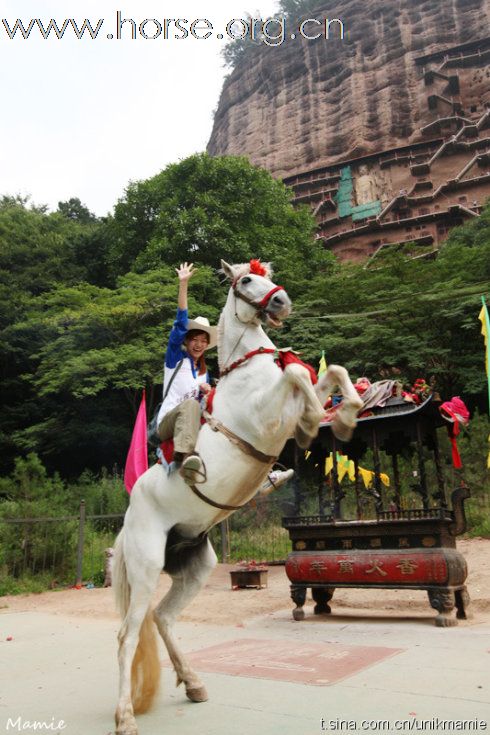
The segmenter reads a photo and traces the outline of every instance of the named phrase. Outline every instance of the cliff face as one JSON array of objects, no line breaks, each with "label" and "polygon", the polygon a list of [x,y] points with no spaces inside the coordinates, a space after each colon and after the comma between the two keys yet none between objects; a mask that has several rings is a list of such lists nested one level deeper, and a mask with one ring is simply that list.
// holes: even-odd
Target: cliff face
[{"label": "cliff face", "polygon": [[[262,45],[252,47],[224,84],[208,148],[210,154],[247,155],[252,162],[267,169],[279,177],[286,177],[309,168],[332,164],[427,139],[427,133],[421,130],[434,119],[421,78],[421,65],[414,59],[487,36],[490,19],[490,0],[337,0],[323,5],[305,17],[342,19],[346,37],[341,41],[335,24],[330,29],[330,38],[307,41],[299,37],[272,48]],[[479,82],[476,78],[464,106],[481,105],[483,89],[488,91],[490,80],[486,77]],[[315,29],[312,25],[308,31],[312,36]]]}]

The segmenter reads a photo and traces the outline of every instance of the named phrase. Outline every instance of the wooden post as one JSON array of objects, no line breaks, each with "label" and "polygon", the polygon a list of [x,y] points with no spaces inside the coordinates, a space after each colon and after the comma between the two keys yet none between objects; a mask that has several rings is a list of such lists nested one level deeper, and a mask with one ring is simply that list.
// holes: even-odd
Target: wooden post
[{"label": "wooden post", "polygon": [[362,512],[360,500],[359,474],[359,463],[357,457],[354,461],[355,475],[355,485],[356,507],[356,514],[357,520],[361,520]]},{"label": "wooden post", "polygon": [[77,587],[82,585],[83,569],[84,536],[85,517],[86,515],[85,501],[82,499],[80,503],[79,518],[78,548],[77,551],[77,567],[76,580],[75,584]]},{"label": "wooden post", "polygon": [[343,497],[342,489],[339,481],[337,457],[337,445],[334,437],[332,444],[332,448],[333,466],[331,475],[333,480],[333,516],[334,520],[340,520],[342,516],[341,502]]},{"label": "wooden post", "polygon": [[376,512],[379,513],[383,511],[382,487],[381,484],[381,468],[379,446],[376,431],[373,427],[372,434],[373,457],[374,461],[374,495]]},{"label": "wooden post", "polygon": [[418,463],[420,479],[420,492],[422,499],[424,511],[427,511],[429,507],[429,502],[427,486],[427,481],[424,461],[423,452],[423,446],[421,426],[418,420],[416,425],[417,437],[417,447]]},{"label": "wooden post", "polygon": [[439,446],[437,434],[437,429],[435,429],[433,436],[433,448],[437,479],[438,487],[438,494],[440,507],[446,509],[448,504],[447,502],[445,481],[443,465],[442,464]]},{"label": "wooden post", "polygon": [[325,503],[324,482],[324,478],[325,456],[324,452],[321,452],[318,469],[318,512],[320,517],[325,517]]},{"label": "wooden post", "polygon": [[299,450],[297,445],[295,443],[294,450],[294,467],[295,473],[292,480],[293,484],[294,492],[294,515],[297,516],[301,514],[302,498],[301,487],[299,477]]},{"label": "wooden post", "polygon": [[398,457],[395,451],[392,456],[392,461],[394,481],[395,497],[395,501],[398,511],[402,510],[401,509],[401,495],[400,476],[399,472]]},{"label": "wooden post", "polygon": [[229,530],[228,519],[224,519],[220,524],[221,536],[221,562],[226,564],[229,560],[230,551],[229,544]]}]

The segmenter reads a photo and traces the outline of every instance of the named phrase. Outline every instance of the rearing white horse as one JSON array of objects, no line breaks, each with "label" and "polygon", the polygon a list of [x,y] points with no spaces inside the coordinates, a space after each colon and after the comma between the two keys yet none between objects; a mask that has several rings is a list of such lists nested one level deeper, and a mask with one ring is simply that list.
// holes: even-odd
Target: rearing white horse
[{"label": "rearing white horse", "polygon": [[[357,412],[362,404],[344,368],[331,366],[313,389],[307,369],[299,364],[290,364],[283,371],[274,360],[274,345],[262,329],[261,322],[277,328],[291,310],[291,302],[284,289],[272,283],[270,266],[245,264],[231,266],[222,261],[223,270],[232,283],[218,326],[218,357],[222,377],[216,391],[212,415],[201,429],[196,447],[207,468],[207,481],[199,487],[189,487],[176,471],[169,474],[157,463],[140,477],[133,489],[123,528],[116,541],[113,576],[116,598],[123,621],[118,637],[120,677],[119,699],[115,717],[117,735],[138,735],[134,714],[148,710],[158,685],[160,669],[154,626],[155,622],[177,674],[177,685],[183,682],[189,699],[195,702],[206,701],[207,693],[199,677],[190,667],[176,645],[171,629],[179,614],[200,590],[218,560],[206,535],[209,529],[252,498],[288,439],[294,435],[301,446],[307,446],[316,435],[323,412],[322,405],[335,386],[339,386],[344,397],[334,428],[341,439],[348,439],[355,425]],[[173,578],[170,590],[155,609],[151,611],[151,602],[162,568]]]}]

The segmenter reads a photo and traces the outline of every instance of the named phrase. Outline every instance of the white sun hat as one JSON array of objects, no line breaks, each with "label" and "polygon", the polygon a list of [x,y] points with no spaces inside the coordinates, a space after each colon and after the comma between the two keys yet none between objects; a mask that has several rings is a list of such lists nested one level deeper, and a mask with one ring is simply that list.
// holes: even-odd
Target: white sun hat
[{"label": "white sun hat", "polygon": [[209,337],[209,342],[206,351],[216,346],[217,342],[217,329],[215,326],[211,326],[208,319],[204,317],[199,316],[193,320],[189,319],[187,323],[187,331],[193,330],[197,330],[202,331],[207,333]]}]

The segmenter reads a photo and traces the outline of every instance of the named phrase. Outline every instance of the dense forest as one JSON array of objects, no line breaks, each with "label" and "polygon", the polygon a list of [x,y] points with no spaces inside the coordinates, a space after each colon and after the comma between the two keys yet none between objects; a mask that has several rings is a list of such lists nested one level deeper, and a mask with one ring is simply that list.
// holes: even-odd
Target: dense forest
[{"label": "dense forest", "polygon": [[[119,513],[128,501],[120,479],[142,390],[146,388],[149,415],[160,400],[164,346],[175,315],[177,288],[175,266],[186,259],[199,266],[190,288],[190,312],[216,322],[228,290],[218,271],[221,258],[240,263],[256,256],[275,265],[275,281],[285,287],[294,301],[294,311],[282,330],[271,335],[279,346],[291,346],[317,368],[323,350],[328,362],[346,365],[353,379],[365,375],[372,381],[392,376],[408,385],[420,377],[433,382],[443,398],[461,395],[473,414],[469,432],[460,442],[466,474],[474,492],[472,532],[489,533],[488,512],[487,436],[489,432],[487,379],[484,364],[484,344],[478,319],[482,297],[490,294],[490,206],[480,217],[453,231],[436,258],[409,258],[410,245],[373,261],[371,266],[339,263],[314,236],[315,223],[308,209],[291,206],[291,192],[280,182],[238,157],[213,158],[201,153],[171,166],[148,180],[130,184],[111,215],[98,219],[76,198],[60,203],[55,213],[15,196],[0,198],[0,373],[0,518],[76,514],[82,497],[89,513]],[[69,549],[63,563],[69,562],[76,550],[76,525],[71,521],[36,540],[42,526],[30,527],[29,544],[18,542],[16,526],[6,526],[0,558],[0,593],[16,588],[6,574],[28,556],[33,573],[50,550]],[[112,541],[113,529],[103,533],[95,527],[90,531],[102,549]],[[216,356],[210,360],[216,374]]]},{"label": "dense forest", "polygon": [[257,256],[274,263],[276,281],[287,287],[296,307],[285,328],[273,337],[280,346],[291,345],[316,365],[323,349],[328,362],[344,364],[355,378],[364,374],[373,380],[396,375],[409,383],[418,377],[434,379],[442,396],[462,395],[471,409],[488,410],[483,342],[477,318],[482,295],[488,294],[490,277],[490,208],[476,221],[454,230],[436,259],[409,259],[404,249],[388,256],[374,268],[338,263],[314,236],[314,221],[307,208],[292,208],[290,192],[269,174],[250,165],[245,159],[230,157],[212,158],[202,153],[175,164],[150,179],[130,184],[111,216],[99,220],[77,199],[60,203],[55,213],[21,199],[4,196],[0,201],[0,248],[1,352],[0,473],[11,473],[15,458],[34,451],[48,469],[72,480],[87,468],[96,471],[123,465],[136,409],[144,386],[147,390],[150,413],[160,396],[164,344],[175,313],[177,282],[174,267],[184,259],[200,266],[191,288],[191,311],[216,321],[227,292],[217,271],[221,258],[237,263]]},{"label": "dense forest", "polygon": [[273,337],[281,347],[291,345],[316,365],[323,349],[328,362],[344,364],[355,378],[363,374],[374,380],[395,374],[410,382],[418,377],[435,378],[442,396],[462,395],[472,409],[488,410],[483,342],[477,318],[482,295],[488,294],[490,275],[490,208],[479,219],[453,231],[436,260],[410,260],[403,251],[394,253],[375,269],[339,264],[314,236],[314,222],[308,210],[292,208],[289,191],[266,172],[252,167],[246,160],[232,157],[211,158],[203,153],[171,166],[148,180],[130,184],[111,216],[99,220],[76,199],[60,203],[56,212],[5,195],[0,201],[0,249],[1,351],[0,474],[11,473],[15,458],[34,451],[49,469],[72,479],[88,468],[96,471],[123,464],[141,389],[146,386],[150,409],[159,401],[164,345],[175,311],[177,284],[174,267],[183,260],[193,261],[200,267],[191,287],[191,311],[216,321],[227,292],[217,271],[222,257],[232,263],[258,257],[274,263],[276,281],[287,287],[296,308],[284,329]]}]

